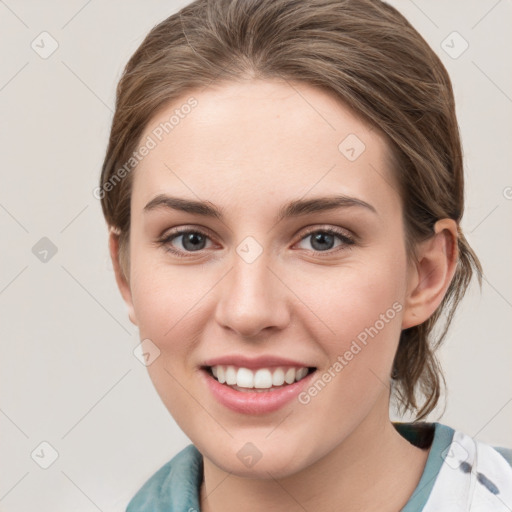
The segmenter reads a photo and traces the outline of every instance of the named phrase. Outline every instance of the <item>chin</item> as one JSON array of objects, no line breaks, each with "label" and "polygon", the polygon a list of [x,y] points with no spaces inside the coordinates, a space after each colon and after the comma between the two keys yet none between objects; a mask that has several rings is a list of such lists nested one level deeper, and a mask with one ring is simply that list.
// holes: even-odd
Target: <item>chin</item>
[{"label": "chin", "polygon": [[[224,471],[240,477],[261,479],[282,478],[288,477],[304,469],[316,460],[313,452],[315,451],[310,438],[309,443],[294,441],[289,436],[277,441],[271,442],[263,437],[249,436],[256,440],[245,442],[231,439],[226,445],[218,444],[212,448],[211,439],[207,440],[205,444],[196,444],[201,453],[215,465]],[[305,451],[304,446],[309,448]]]}]

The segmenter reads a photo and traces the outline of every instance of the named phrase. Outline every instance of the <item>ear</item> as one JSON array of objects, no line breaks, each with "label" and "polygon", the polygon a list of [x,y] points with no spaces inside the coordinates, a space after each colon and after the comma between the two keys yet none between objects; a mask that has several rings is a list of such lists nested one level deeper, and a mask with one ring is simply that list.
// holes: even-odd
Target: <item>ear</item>
[{"label": "ear", "polygon": [[110,228],[109,237],[109,248],[116,280],[120,292],[128,308],[128,313],[130,321],[135,325],[138,325],[133,305],[130,285],[121,268],[119,256],[119,233],[114,228]]},{"label": "ear", "polygon": [[406,329],[420,324],[427,320],[435,311],[443,299],[450,284],[456,269],[458,260],[457,225],[455,220],[446,218],[437,221],[434,227],[434,234],[426,240],[420,243],[417,247],[418,263],[411,264],[408,275],[407,293],[402,321],[402,329]]}]

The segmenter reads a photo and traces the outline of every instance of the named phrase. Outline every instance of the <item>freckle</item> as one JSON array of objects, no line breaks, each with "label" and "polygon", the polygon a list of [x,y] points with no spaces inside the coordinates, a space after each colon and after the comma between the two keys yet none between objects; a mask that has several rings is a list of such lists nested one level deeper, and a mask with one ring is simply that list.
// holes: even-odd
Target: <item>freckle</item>
[{"label": "freckle", "polygon": [[470,473],[472,469],[472,467],[469,463],[465,462],[462,462],[459,468],[465,473]]},{"label": "freckle", "polygon": [[483,474],[481,473],[477,473],[477,480],[488,489],[491,493],[496,495],[500,492],[497,486],[491,481]]}]

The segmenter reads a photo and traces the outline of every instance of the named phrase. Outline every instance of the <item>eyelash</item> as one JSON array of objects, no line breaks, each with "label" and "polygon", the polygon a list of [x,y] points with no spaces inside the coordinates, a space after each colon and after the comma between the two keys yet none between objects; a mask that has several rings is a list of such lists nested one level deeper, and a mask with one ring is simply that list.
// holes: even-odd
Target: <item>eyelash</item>
[{"label": "eyelash", "polygon": [[[321,256],[325,255],[328,256],[343,250],[350,250],[356,242],[355,240],[340,230],[331,227],[327,228],[319,228],[318,227],[308,229],[304,235],[300,238],[299,242],[313,234],[319,233],[323,233],[336,236],[344,243],[336,248],[325,251],[321,251],[309,250],[309,251]],[[169,233],[164,237],[158,240],[157,243],[160,246],[165,246],[165,250],[180,258],[186,258],[191,256],[185,256],[182,251],[171,248],[170,242],[181,235],[193,233],[202,235],[207,238],[211,238],[208,234],[198,229],[180,228]],[[203,250],[197,251],[188,251],[187,254],[201,253]]]}]

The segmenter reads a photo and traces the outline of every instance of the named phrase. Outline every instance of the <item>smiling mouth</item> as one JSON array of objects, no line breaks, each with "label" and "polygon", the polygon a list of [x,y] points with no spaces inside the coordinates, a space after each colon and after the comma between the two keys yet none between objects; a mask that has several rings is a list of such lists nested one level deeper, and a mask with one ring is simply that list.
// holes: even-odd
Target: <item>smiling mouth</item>
[{"label": "smiling mouth", "polygon": [[206,366],[202,368],[214,379],[220,383],[235,390],[243,392],[267,392],[281,389],[301,380],[315,371],[316,367],[298,367],[280,366],[269,368],[261,368],[253,370],[243,367],[238,367],[231,365],[217,365],[213,366]]}]

